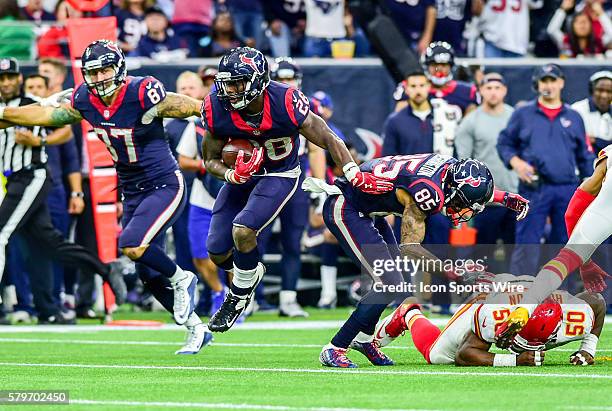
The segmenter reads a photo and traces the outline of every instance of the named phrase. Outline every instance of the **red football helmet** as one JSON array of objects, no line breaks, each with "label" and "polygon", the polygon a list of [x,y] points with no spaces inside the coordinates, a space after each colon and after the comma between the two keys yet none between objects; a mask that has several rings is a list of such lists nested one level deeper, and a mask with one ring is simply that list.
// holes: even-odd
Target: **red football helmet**
[{"label": "red football helmet", "polygon": [[525,351],[540,351],[544,349],[546,344],[553,338],[561,325],[562,319],[562,309],[559,303],[551,299],[548,299],[536,307],[525,326],[515,338],[510,350],[519,353]]}]

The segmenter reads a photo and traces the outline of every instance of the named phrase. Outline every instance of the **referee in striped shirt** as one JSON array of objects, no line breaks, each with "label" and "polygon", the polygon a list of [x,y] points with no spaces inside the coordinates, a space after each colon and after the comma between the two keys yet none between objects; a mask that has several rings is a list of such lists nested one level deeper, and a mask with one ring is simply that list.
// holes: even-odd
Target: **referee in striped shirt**
[{"label": "referee in striped shirt", "polygon": [[[81,246],[68,242],[58,230],[53,227],[46,201],[47,195],[51,187],[51,178],[46,168],[46,160],[45,147],[47,143],[45,135],[37,126],[30,131],[40,139],[40,146],[26,146],[16,143],[15,139],[18,134],[27,131],[20,131],[18,127],[10,127],[0,131],[0,168],[6,178],[6,192],[0,204],[0,279],[4,271],[6,263],[6,247],[12,234],[17,231],[25,237],[29,246],[36,248],[30,251],[34,255],[41,253],[62,264],[72,266],[92,275],[97,273],[109,281],[119,304],[125,296],[124,285],[119,274],[111,271],[110,266],[101,262],[99,258]],[[12,59],[0,59],[0,106],[21,106],[34,103],[32,99],[24,96],[21,91],[22,78],[17,61]],[[59,309],[53,302],[53,278],[49,270],[36,270],[38,278],[32,278],[32,285],[37,287],[48,297],[40,298],[36,307],[39,312],[39,318],[60,318]]]}]

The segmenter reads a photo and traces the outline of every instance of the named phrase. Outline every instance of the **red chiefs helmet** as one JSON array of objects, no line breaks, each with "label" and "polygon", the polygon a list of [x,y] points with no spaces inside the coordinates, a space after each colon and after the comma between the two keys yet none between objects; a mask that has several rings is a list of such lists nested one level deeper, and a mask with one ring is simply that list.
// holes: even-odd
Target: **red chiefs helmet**
[{"label": "red chiefs helmet", "polygon": [[548,299],[536,307],[525,326],[515,338],[510,350],[515,352],[532,351],[540,351],[544,349],[546,344],[553,338],[561,325],[562,319],[562,309],[559,303],[551,299]]}]

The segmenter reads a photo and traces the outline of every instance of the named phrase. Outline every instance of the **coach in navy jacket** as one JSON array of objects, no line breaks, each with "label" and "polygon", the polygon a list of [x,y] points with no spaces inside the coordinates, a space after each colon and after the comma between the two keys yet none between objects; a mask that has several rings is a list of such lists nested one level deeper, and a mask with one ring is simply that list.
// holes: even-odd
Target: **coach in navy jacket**
[{"label": "coach in navy jacket", "polygon": [[[568,240],[564,219],[564,213],[571,198],[581,179],[589,176],[593,173],[592,162],[594,157],[587,143],[584,125],[580,114],[561,101],[561,92],[564,86],[564,76],[560,68],[552,63],[536,69],[533,80],[539,95],[537,99],[516,110],[511,117],[507,126],[500,134],[497,147],[500,157],[506,166],[513,169],[520,176],[519,193],[530,200],[530,212],[524,220],[516,223],[516,246],[512,257],[511,272],[515,274],[535,274],[539,263],[539,243],[544,235],[547,217],[551,218],[551,230],[547,242],[551,244],[565,244]],[[519,246],[522,244],[532,244],[529,246]]]}]

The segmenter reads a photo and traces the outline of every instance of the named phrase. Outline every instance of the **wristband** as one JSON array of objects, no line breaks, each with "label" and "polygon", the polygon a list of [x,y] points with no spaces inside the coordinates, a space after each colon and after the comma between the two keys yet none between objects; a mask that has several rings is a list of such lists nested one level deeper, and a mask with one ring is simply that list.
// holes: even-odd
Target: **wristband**
[{"label": "wristband", "polygon": [[71,198],[84,198],[84,194],[85,193],[81,192],[72,191],[70,195]]},{"label": "wristband", "polygon": [[0,120],[4,118],[4,115],[5,107],[0,107]]},{"label": "wristband", "polygon": [[580,350],[584,351],[588,353],[593,357],[595,357],[597,344],[598,344],[598,338],[596,335],[592,334],[588,333],[590,334],[585,335],[581,344]]},{"label": "wristband", "polygon": [[496,367],[511,367],[516,366],[516,362],[517,356],[513,354],[495,354],[494,357],[493,366]]},{"label": "wristband", "polygon": [[227,169],[224,175],[224,179],[229,183],[233,184],[237,184],[237,182],[234,177],[234,170],[232,169]]},{"label": "wristband", "polygon": [[345,176],[349,181],[353,180],[358,172],[359,172],[359,168],[355,162],[350,162],[346,164],[345,164],[342,169]]}]

